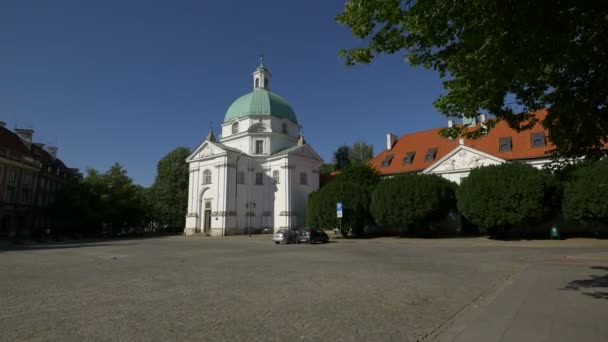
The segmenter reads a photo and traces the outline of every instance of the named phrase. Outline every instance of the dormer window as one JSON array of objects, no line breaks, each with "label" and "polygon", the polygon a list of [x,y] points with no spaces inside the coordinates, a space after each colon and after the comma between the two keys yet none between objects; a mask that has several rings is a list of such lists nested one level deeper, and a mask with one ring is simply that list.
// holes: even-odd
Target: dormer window
[{"label": "dormer window", "polygon": [[544,147],[546,146],[545,132],[537,132],[531,134],[531,143],[533,148]]},{"label": "dormer window", "polygon": [[238,122],[234,122],[232,125],[232,134],[237,134],[239,131],[239,124]]},{"label": "dormer window", "polygon": [[386,156],[382,163],[382,168],[390,166],[390,164],[394,156],[394,155],[391,154]]},{"label": "dormer window", "polygon": [[428,149],[426,154],[425,155],[425,162],[429,162],[434,160],[436,156],[437,150],[438,149],[434,147]]},{"label": "dormer window", "polygon": [[411,165],[413,161],[413,159],[415,155],[415,151],[409,151],[411,152],[407,152],[407,153],[403,160],[403,164],[406,165]]},{"label": "dormer window", "polygon": [[499,152],[507,152],[512,151],[512,139],[509,135],[509,137],[503,137],[499,139]]}]

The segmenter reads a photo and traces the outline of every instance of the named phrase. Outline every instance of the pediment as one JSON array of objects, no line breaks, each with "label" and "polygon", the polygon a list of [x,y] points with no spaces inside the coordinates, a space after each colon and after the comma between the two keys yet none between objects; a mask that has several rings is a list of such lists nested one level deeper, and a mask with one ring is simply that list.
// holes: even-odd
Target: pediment
[{"label": "pediment", "polygon": [[288,156],[295,156],[303,158],[310,159],[322,162],[323,160],[309,145],[305,144],[304,145],[296,146],[287,149],[279,152],[269,158],[271,159],[278,158]]},{"label": "pediment", "polygon": [[464,171],[479,167],[501,164],[505,162],[505,160],[474,149],[463,145],[457,147],[445,156],[423,171],[423,173],[442,173]]},{"label": "pediment", "polygon": [[212,157],[216,155],[224,154],[227,152],[214,144],[208,141],[204,141],[187,159],[187,161],[190,161],[205,158]]},{"label": "pediment", "polygon": [[320,160],[320,158],[317,153],[308,146],[306,145],[301,148],[297,150],[290,154],[291,155],[309,159],[316,159]]}]

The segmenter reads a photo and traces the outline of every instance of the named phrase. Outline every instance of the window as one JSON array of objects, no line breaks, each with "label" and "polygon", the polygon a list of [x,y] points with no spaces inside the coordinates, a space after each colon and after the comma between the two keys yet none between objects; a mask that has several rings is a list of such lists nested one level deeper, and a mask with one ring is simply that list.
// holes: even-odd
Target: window
[{"label": "window", "polygon": [[426,155],[425,153],[425,161],[428,162],[432,161],[435,159],[437,151],[437,148],[430,148],[427,151]]},{"label": "window", "polygon": [[211,184],[211,171],[209,170],[205,170],[203,173],[203,184]]},{"label": "window", "polygon": [[301,173],[300,174],[300,184],[302,185],[306,185],[308,184],[307,177],[307,173],[303,172]]},{"label": "window", "polygon": [[269,84],[268,79],[265,78],[264,81],[264,88],[267,89],[268,87],[268,82]]},{"label": "window", "polygon": [[260,172],[256,173],[256,179],[255,184],[258,185],[263,185],[264,183],[263,184],[264,173]]},{"label": "window", "polygon": [[544,132],[537,132],[531,134],[531,139],[532,147],[534,148],[541,147],[545,147],[546,143],[545,134]]},{"label": "window", "polygon": [[15,183],[16,181],[16,170],[12,168],[9,168],[8,175],[8,182],[11,183]]},{"label": "window", "polygon": [[286,123],[282,123],[282,132],[283,134],[287,134],[287,125]]},{"label": "window", "polygon": [[6,201],[10,203],[11,202],[13,202],[13,200],[15,188],[11,186],[8,186],[6,192]]},{"label": "window", "polygon": [[245,184],[245,173],[241,171],[237,173],[237,184]]},{"label": "window", "polygon": [[256,140],[255,143],[255,153],[258,154],[263,154],[263,145],[264,141],[262,140]]},{"label": "window", "polygon": [[512,141],[511,137],[503,137],[499,139],[499,152],[508,152],[512,150]]},{"label": "window", "polygon": [[407,152],[407,153],[403,160],[403,164],[408,165],[412,164],[414,156],[415,156],[415,152],[413,151],[409,151],[411,152]]},{"label": "window", "polygon": [[205,209],[211,209],[211,200],[205,200]]},{"label": "window", "polygon": [[232,134],[237,134],[239,131],[239,124],[238,122],[234,122],[232,125]]},{"label": "window", "polygon": [[391,154],[389,155],[387,155],[383,161],[381,167],[388,167],[390,164],[393,158],[393,155]]},{"label": "window", "polygon": [[259,78],[256,78],[255,81],[255,88],[259,88]]},{"label": "window", "polygon": [[21,201],[22,203],[26,203],[28,201],[29,197],[29,188],[22,188],[21,195]]},{"label": "window", "polygon": [[23,178],[23,180],[22,184],[25,185],[30,185],[31,181],[31,175],[29,174],[25,174]]},{"label": "window", "polygon": [[279,184],[280,183],[280,179],[279,172],[280,171],[276,170],[274,171],[273,172],[273,179],[275,184]]}]

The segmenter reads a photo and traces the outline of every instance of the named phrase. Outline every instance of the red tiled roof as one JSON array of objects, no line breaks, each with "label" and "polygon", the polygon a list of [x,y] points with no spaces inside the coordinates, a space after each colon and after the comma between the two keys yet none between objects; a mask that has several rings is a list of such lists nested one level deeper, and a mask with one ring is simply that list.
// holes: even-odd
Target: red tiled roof
[{"label": "red tiled roof", "polygon": [[[443,157],[459,145],[459,138],[451,140],[438,135],[442,127],[408,134],[400,137],[391,150],[384,150],[374,157],[370,163],[372,167],[376,168],[381,174],[386,175],[418,171],[422,171]],[[505,121],[500,122],[485,136],[475,139],[464,139],[464,145],[497,157],[507,160],[514,160],[540,158],[547,156],[547,152],[553,149],[554,145],[548,140],[548,133],[540,123],[547,114],[546,110],[541,110],[534,113],[539,122],[531,129],[518,132],[509,127]],[[546,139],[545,147],[532,147],[532,134],[538,132],[544,132]],[[499,152],[499,140],[504,137],[512,137],[512,151],[504,152]],[[438,148],[435,157],[432,161],[425,161],[425,156],[430,148]],[[408,152],[416,152],[411,164],[404,164],[403,161]],[[388,167],[382,167],[383,160],[392,154],[393,158]]]},{"label": "red tiled roof", "polygon": [[34,157],[32,153],[16,134],[4,127],[0,127],[0,147],[4,148],[10,151],[11,155],[10,159],[16,159],[21,160],[21,156]]},{"label": "red tiled roof", "polygon": [[73,170],[67,167],[61,159],[52,157],[49,152],[45,150],[40,146],[33,143],[29,149],[17,134],[4,127],[0,127],[0,147],[10,151],[10,155],[9,159],[14,159],[23,162],[21,156],[29,157],[40,163],[46,167],[51,166],[55,169],[59,169],[61,172],[70,173],[77,173],[77,169]]}]

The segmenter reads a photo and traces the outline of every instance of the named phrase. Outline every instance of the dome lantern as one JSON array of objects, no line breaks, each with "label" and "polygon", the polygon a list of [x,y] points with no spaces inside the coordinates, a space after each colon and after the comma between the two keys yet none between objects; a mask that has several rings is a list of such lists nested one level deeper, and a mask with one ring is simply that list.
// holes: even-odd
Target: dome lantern
[{"label": "dome lantern", "polygon": [[253,82],[254,82],[253,86],[254,90],[261,89],[269,90],[269,86],[271,75],[264,65],[264,56],[262,52],[260,55],[260,64],[253,74]]}]

